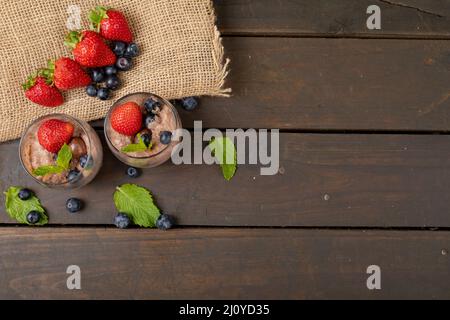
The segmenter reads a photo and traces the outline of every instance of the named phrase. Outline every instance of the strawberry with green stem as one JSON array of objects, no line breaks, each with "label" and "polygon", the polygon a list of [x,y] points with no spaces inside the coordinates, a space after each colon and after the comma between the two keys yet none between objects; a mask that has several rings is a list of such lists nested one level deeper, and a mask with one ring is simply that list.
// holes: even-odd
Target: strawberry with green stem
[{"label": "strawberry with green stem", "polygon": [[38,72],[28,77],[26,82],[22,86],[25,91],[25,96],[31,101],[42,106],[47,107],[56,107],[61,105],[64,103],[64,99],[60,91],[54,86],[53,79],[47,77]]},{"label": "strawberry with green stem", "polygon": [[86,31],[72,31],[68,34],[64,43],[67,46],[72,49],[72,51],[75,61],[79,63],[82,66],[90,68],[97,68],[115,64],[116,60],[116,56],[114,54],[104,41],[102,37],[97,32],[85,30]]},{"label": "strawberry with green stem", "polygon": [[116,41],[121,41],[127,43],[131,43],[133,39],[133,35],[126,19],[123,13],[114,9],[98,6],[89,12],[89,19],[91,23],[91,29],[96,31],[100,33],[105,39]]},{"label": "strawberry with green stem", "polygon": [[56,60],[49,60],[47,68],[40,71],[40,74],[45,76],[45,77],[53,80],[54,84],[58,89],[63,90],[67,90],[81,87],[85,87],[91,83],[91,79],[89,75],[85,72],[77,62],[67,57],[63,57]]}]

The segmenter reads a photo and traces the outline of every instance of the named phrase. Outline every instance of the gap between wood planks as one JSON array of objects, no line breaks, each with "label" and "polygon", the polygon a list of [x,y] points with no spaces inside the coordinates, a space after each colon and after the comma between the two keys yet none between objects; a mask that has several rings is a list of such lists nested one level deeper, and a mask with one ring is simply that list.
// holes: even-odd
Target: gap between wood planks
[{"label": "gap between wood planks", "polygon": [[[213,229],[271,229],[294,230],[324,230],[322,231],[330,230],[353,231],[365,231],[363,230],[372,231],[401,231],[405,232],[412,231],[450,232],[450,227],[397,227],[393,226],[381,227],[359,226],[355,227],[349,226],[350,227],[332,226],[291,226],[287,227],[277,226],[229,226],[207,225],[180,225],[175,227],[178,229],[206,229],[204,228]],[[37,227],[31,227],[27,225],[19,224],[12,224],[0,223],[0,228],[44,228],[42,229],[51,228],[80,228],[87,229],[85,228],[100,229],[111,229],[115,230],[118,228],[111,224],[49,224]],[[142,228],[135,226],[127,228],[129,230],[154,230],[160,232],[164,232],[153,228]]]}]

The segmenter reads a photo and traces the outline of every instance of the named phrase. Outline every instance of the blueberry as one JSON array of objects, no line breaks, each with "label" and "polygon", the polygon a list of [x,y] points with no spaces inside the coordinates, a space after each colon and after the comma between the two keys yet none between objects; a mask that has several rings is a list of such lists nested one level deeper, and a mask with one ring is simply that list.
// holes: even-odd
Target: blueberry
[{"label": "blueberry", "polygon": [[125,52],[124,55],[131,58],[135,57],[139,54],[139,50],[138,46],[134,43],[130,43],[127,47]]},{"label": "blueberry", "polygon": [[186,98],[182,98],[180,102],[182,107],[187,111],[191,111],[195,109],[198,105],[198,102],[196,98],[194,97],[188,97]]},{"label": "blueberry", "polygon": [[69,171],[67,179],[68,179],[69,183],[75,183],[80,179],[81,175],[80,171],[76,169],[74,169]]},{"label": "blueberry", "polygon": [[91,73],[91,77],[93,81],[93,82],[98,83],[103,82],[105,78],[104,71],[101,69],[93,69]]},{"label": "blueberry", "polygon": [[97,95],[97,91],[98,91],[96,86],[93,84],[92,84],[86,87],[86,94],[91,97],[96,97]]},{"label": "blueberry", "polygon": [[174,224],[174,219],[169,215],[165,214],[161,214],[157,220],[156,225],[157,228],[161,230],[167,230],[172,228]]},{"label": "blueberry", "polygon": [[152,114],[153,112],[154,111],[161,106],[161,103],[153,98],[148,98],[144,103],[144,107],[145,111],[149,114]]},{"label": "blueberry", "polygon": [[127,170],[127,175],[131,178],[136,178],[140,176],[140,172],[139,169],[138,169],[134,167],[128,167]]},{"label": "blueberry", "polygon": [[170,131],[162,131],[160,135],[160,141],[161,143],[166,145],[170,143],[171,142],[172,134]]},{"label": "blueberry", "polygon": [[70,213],[74,213],[79,211],[82,209],[83,205],[82,201],[80,199],[76,198],[69,198],[66,203],[66,208]]},{"label": "blueberry", "polygon": [[105,100],[109,99],[110,95],[110,90],[107,88],[99,88],[97,93],[97,97],[101,100]]},{"label": "blueberry", "polygon": [[116,75],[118,71],[116,67],[113,65],[109,66],[108,66],[104,68],[104,73],[107,75]]},{"label": "blueberry", "polygon": [[106,86],[108,89],[115,90],[119,88],[121,84],[121,82],[119,78],[115,75],[111,75],[106,78]]},{"label": "blueberry", "polygon": [[121,57],[117,59],[116,63],[116,67],[121,71],[127,71],[131,69],[132,65],[132,63],[130,59],[125,57]]},{"label": "blueberry", "polygon": [[80,157],[79,162],[81,168],[90,168],[92,166],[93,160],[90,156],[86,154]]},{"label": "blueberry", "polygon": [[24,200],[28,200],[32,195],[33,194],[31,190],[24,188],[25,189],[21,189],[18,194],[19,199]]},{"label": "blueberry", "polygon": [[127,228],[130,224],[131,223],[130,219],[128,215],[124,213],[118,213],[115,218],[114,221],[114,223],[118,228],[123,229]]},{"label": "blueberry", "polygon": [[123,42],[118,41],[113,43],[112,49],[115,55],[119,57],[124,55],[125,51],[126,51],[127,45]]},{"label": "blueberry", "polygon": [[27,214],[26,218],[27,222],[31,224],[35,224],[39,222],[40,218],[40,213],[37,211],[31,211]]},{"label": "blueberry", "polygon": [[155,119],[155,115],[153,114],[147,114],[149,115],[145,116],[144,121],[144,127],[147,128],[148,128],[148,127]]},{"label": "blueberry", "polygon": [[145,133],[141,135],[141,138],[146,146],[148,147],[150,145],[152,136],[151,137],[151,132],[149,133]]}]

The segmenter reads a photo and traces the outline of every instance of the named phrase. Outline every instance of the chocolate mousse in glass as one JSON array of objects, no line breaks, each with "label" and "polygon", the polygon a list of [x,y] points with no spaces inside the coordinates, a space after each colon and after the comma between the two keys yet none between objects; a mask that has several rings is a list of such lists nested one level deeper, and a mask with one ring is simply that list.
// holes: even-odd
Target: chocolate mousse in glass
[{"label": "chocolate mousse in glass", "polygon": [[[176,129],[181,129],[181,122],[175,107],[168,101],[154,94],[148,93],[135,93],[124,96],[114,103],[107,115],[104,126],[107,144],[115,156],[120,160],[126,164],[134,167],[143,168],[155,167],[167,161],[171,156],[172,151],[178,142]],[[136,117],[134,112],[132,115],[133,119],[127,118],[127,113],[123,113],[119,118],[116,113],[125,105],[130,103],[140,110],[141,116],[141,125],[132,125],[131,131],[125,132],[116,122],[123,122],[124,126],[132,122],[136,123]],[[142,147],[145,141],[145,147],[136,149],[126,149],[131,145],[141,144]]]},{"label": "chocolate mousse in glass", "polygon": [[[97,174],[101,167],[103,158],[103,151],[101,143],[98,136],[92,127],[84,121],[62,114],[51,114],[39,118],[32,123],[25,131],[20,142],[19,150],[21,163],[24,168],[36,181],[45,186],[52,188],[79,188],[91,182]],[[70,161],[58,161],[58,156],[66,144],[66,149],[65,159],[70,152]],[[64,167],[61,167],[61,163],[65,163]]]}]

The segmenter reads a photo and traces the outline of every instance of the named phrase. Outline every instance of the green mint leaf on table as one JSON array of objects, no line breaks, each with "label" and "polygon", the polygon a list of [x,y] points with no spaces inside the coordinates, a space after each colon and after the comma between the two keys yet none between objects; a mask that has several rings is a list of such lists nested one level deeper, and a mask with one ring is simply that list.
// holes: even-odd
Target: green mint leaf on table
[{"label": "green mint leaf on table", "polygon": [[43,207],[42,207],[38,198],[33,195],[30,199],[26,200],[21,200],[18,195],[20,190],[23,189],[20,187],[16,187],[12,186],[4,193],[6,197],[5,205],[7,213],[11,218],[16,220],[20,223],[29,224],[26,219],[27,214],[31,211],[36,211],[40,213],[40,221],[35,225],[44,225],[48,223],[48,218]]},{"label": "green mint leaf on table", "polygon": [[152,143],[147,147],[142,138],[140,134],[137,135],[139,143],[135,144],[130,144],[122,148],[121,151],[125,153],[132,152],[139,152],[144,151],[151,150],[152,146]]},{"label": "green mint leaf on table", "polygon": [[58,174],[63,172],[69,169],[71,160],[72,160],[72,153],[69,146],[66,144],[64,144],[58,153],[57,162],[56,160],[57,165],[56,166],[50,165],[43,166],[36,168],[33,172],[34,175],[39,176],[44,176],[48,174]]},{"label": "green mint leaf on table", "polygon": [[145,188],[132,184],[125,184],[116,188],[114,195],[114,202],[118,211],[128,214],[134,224],[144,227],[156,227],[156,222],[160,214],[158,207],[154,204],[152,195],[151,195],[150,191]]},{"label": "green mint leaf on table", "polygon": [[236,171],[237,167],[237,154],[235,146],[233,142],[230,138],[226,137],[219,138],[215,138],[209,143],[209,147],[221,166],[222,172],[225,179],[229,181],[234,175]]}]

